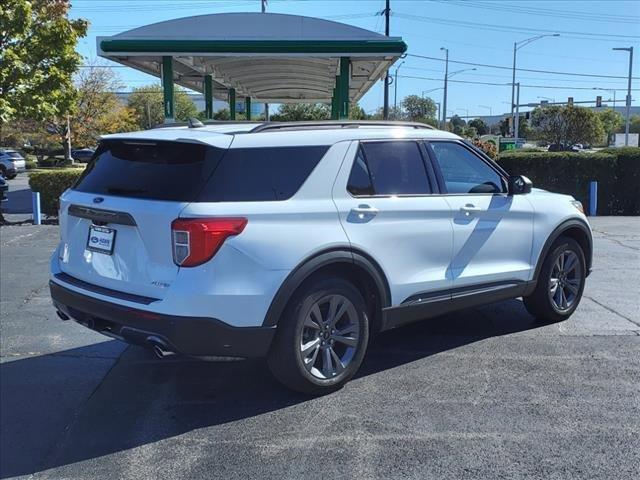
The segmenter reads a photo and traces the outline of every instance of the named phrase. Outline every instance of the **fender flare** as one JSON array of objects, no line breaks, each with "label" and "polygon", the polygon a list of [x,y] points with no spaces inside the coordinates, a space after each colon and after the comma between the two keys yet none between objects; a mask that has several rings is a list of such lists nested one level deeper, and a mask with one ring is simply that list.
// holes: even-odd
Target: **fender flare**
[{"label": "fender flare", "polygon": [[569,229],[578,227],[584,234],[587,240],[587,251],[584,252],[586,264],[586,276],[588,276],[592,267],[593,245],[593,240],[591,231],[587,223],[581,219],[575,218],[564,221],[557,226],[548,237],[544,244],[537,261],[535,271],[534,270],[533,282],[537,281],[542,265],[554,242]]},{"label": "fender flare", "polygon": [[389,307],[391,299],[390,289],[385,275],[380,266],[370,257],[365,253],[347,246],[343,247],[337,247],[319,252],[304,260],[290,272],[278,290],[271,303],[262,325],[268,327],[276,326],[288,303],[297,288],[309,277],[323,267],[334,264],[345,264],[356,265],[367,272],[375,284],[382,308]]}]

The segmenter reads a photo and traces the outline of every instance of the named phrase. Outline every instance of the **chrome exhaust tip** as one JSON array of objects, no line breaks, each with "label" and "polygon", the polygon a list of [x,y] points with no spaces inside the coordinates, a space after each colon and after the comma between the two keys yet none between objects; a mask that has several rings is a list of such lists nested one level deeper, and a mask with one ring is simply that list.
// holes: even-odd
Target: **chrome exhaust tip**
[{"label": "chrome exhaust tip", "polygon": [[150,337],[146,340],[153,346],[153,350],[155,354],[159,359],[163,359],[167,357],[172,356],[176,354],[173,350],[169,349],[163,341],[156,337]]},{"label": "chrome exhaust tip", "polygon": [[66,321],[70,319],[70,317],[64,313],[59,310],[56,310],[56,313],[59,318],[63,321]]}]

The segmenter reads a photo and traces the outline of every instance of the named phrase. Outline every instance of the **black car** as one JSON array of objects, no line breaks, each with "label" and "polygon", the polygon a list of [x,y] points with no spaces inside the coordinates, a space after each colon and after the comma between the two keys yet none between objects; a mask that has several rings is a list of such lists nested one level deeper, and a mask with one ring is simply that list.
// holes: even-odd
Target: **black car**
[{"label": "black car", "polygon": [[94,154],[96,150],[89,148],[85,148],[83,149],[75,149],[71,151],[71,155],[74,160],[79,162],[86,163],[90,161]]}]

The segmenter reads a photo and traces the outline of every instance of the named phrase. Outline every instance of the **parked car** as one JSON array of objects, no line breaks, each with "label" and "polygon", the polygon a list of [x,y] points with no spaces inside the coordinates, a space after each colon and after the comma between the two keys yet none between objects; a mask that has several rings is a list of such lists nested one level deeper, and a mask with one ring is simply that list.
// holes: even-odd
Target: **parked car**
[{"label": "parked car", "polygon": [[78,182],[60,197],[61,240],[51,259],[50,291],[59,316],[121,340],[153,347],[159,357],[177,353],[203,359],[265,357],[274,375],[288,387],[311,394],[324,394],[343,386],[360,367],[372,334],[455,310],[523,296],[525,308],[542,321],[566,320],[578,306],[592,262],[592,235],[580,203],[571,197],[534,189],[526,177],[508,175],[500,166],[455,135],[419,124],[387,122],[305,122],[301,123],[225,125],[196,128],[176,127],[106,136]]},{"label": "parked car", "polygon": [[0,149],[0,174],[7,179],[12,179],[16,177],[18,173],[26,172],[26,164],[25,160],[19,152],[11,149]]},{"label": "parked car", "polygon": [[95,150],[90,148],[85,148],[81,149],[74,149],[71,151],[71,155],[74,160],[83,163],[88,163],[94,155]]},{"label": "parked car", "polygon": [[0,201],[3,202],[8,200],[7,196],[8,188],[8,184],[7,182],[1,174],[0,177]]}]

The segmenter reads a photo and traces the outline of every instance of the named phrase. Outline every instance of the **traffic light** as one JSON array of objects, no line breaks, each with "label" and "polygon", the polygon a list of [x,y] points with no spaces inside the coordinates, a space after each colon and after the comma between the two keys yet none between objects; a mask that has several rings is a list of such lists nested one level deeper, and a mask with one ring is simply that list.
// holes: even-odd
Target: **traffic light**
[{"label": "traffic light", "polygon": [[574,98],[572,97],[568,97],[568,103],[567,101],[568,106],[573,106],[574,100]]},{"label": "traffic light", "polygon": [[601,107],[602,105],[602,96],[597,96],[596,99],[596,107]]}]

